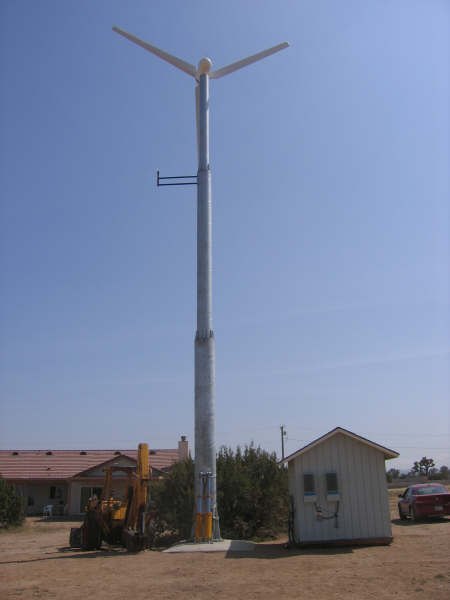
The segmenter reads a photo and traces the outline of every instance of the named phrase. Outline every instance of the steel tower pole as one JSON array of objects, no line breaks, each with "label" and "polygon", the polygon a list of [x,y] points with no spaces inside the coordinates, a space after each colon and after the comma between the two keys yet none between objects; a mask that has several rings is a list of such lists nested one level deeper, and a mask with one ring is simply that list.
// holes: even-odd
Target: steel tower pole
[{"label": "steel tower pole", "polygon": [[201,496],[201,482],[200,473],[211,473],[211,508],[213,515],[213,539],[220,539],[219,517],[217,509],[216,488],[215,396],[215,345],[212,320],[212,213],[211,190],[211,173],[209,159],[209,73],[202,73],[199,78],[198,91],[198,145],[197,202],[197,329],[195,337],[195,497]]}]

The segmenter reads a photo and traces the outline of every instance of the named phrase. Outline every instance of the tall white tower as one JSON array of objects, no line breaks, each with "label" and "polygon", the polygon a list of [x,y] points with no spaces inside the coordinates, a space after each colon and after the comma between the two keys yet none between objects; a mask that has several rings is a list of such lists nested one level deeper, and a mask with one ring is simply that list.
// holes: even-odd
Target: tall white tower
[{"label": "tall white tower", "polygon": [[212,517],[212,522],[202,530],[204,534],[196,536],[204,541],[220,540],[219,517],[217,507],[216,478],[215,405],[215,346],[212,319],[212,216],[211,193],[211,172],[209,158],[209,80],[219,78],[290,46],[287,42],[278,45],[211,72],[212,64],[210,58],[202,58],[198,64],[198,68],[114,26],[114,31],[190,75],[197,81],[196,92],[196,110],[198,141],[197,202],[197,330],[195,336],[195,484],[197,524],[199,515]]}]

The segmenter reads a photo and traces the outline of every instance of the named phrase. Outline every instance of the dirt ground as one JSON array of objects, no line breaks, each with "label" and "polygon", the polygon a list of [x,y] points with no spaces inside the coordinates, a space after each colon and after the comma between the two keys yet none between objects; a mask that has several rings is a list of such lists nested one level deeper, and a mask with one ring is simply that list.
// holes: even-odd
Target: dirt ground
[{"label": "dirt ground", "polygon": [[116,549],[86,552],[74,551],[67,546],[70,527],[78,524],[69,522],[43,521],[37,518],[29,519],[21,532],[0,532],[0,596],[1,600],[49,598],[72,600],[89,597],[98,600],[134,599],[190,599],[233,598],[309,599],[319,600],[323,598],[381,599],[432,598],[436,600],[448,600],[450,593],[449,533],[450,519],[446,518],[415,523],[399,521],[396,509],[396,490],[389,490],[394,541],[391,546],[302,550],[287,550],[283,548],[284,539],[258,545],[253,553],[214,553],[170,554],[153,551],[132,554]]}]

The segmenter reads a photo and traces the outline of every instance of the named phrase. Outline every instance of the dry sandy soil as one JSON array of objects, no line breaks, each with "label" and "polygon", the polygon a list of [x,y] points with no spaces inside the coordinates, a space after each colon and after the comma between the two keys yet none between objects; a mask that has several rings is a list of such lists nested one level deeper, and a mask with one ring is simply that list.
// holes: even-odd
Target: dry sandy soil
[{"label": "dry sandy soil", "polygon": [[447,600],[450,596],[449,542],[450,518],[414,523],[398,521],[396,510],[396,490],[390,490],[391,513],[394,541],[391,546],[304,550],[285,550],[282,541],[259,544],[253,553],[215,553],[169,554],[152,551],[132,554],[116,549],[87,552],[74,551],[67,547],[69,530],[75,523],[42,521],[30,518],[21,532],[2,532],[0,536],[0,599],[51,599],[78,600],[82,598],[109,599],[204,599],[214,597],[224,598],[319,599],[325,598],[380,599],[432,598],[436,600]]}]

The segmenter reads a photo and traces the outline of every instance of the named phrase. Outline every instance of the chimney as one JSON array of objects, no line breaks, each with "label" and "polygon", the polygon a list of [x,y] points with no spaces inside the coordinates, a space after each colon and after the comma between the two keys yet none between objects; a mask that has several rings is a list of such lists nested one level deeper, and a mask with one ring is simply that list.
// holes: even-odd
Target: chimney
[{"label": "chimney", "polygon": [[185,435],[181,435],[181,439],[178,443],[178,460],[181,461],[188,459],[190,457],[189,444]]}]

